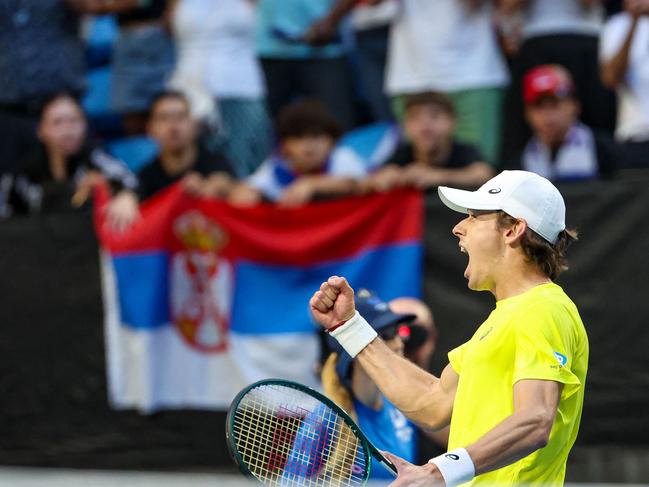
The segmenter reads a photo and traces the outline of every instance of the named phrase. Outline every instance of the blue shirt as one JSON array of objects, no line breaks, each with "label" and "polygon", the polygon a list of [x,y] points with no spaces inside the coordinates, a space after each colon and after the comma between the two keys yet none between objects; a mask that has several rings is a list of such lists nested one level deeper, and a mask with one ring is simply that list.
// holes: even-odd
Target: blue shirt
[{"label": "blue shirt", "polygon": [[[359,400],[354,400],[354,404],[360,429],[374,446],[381,451],[388,451],[412,463],[417,461],[417,440],[416,427],[393,405],[384,397],[382,408],[377,411],[364,405]],[[379,462],[373,458],[370,480],[376,480],[383,479],[394,480],[394,476]]]},{"label": "blue shirt", "polygon": [[313,47],[306,43],[287,41],[286,37],[300,37],[306,32],[312,23],[325,15],[330,9],[335,0],[258,0],[258,18],[256,36],[257,51],[259,56],[263,58],[286,59],[304,59],[342,56],[344,52],[342,44],[339,38],[334,42],[321,47]]}]

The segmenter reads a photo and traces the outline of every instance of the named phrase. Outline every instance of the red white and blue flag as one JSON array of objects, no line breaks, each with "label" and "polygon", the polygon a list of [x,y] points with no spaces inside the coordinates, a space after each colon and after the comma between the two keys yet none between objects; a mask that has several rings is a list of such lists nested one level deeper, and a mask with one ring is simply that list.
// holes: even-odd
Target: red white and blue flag
[{"label": "red white and blue flag", "polygon": [[141,218],[125,235],[110,232],[102,214],[109,195],[103,186],[96,193],[95,222],[101,248],[110,401],[114,408],[136,408],[144,412],[165,408],[226,408],[240,388],[262,378],[279,377],[317,386],[314,366],[318,357],[318,341],[315,326],[308,313],[308,298],[329,275],[345,275],[353,286],[372,289],[385,299],[421,295],[421,272],[422,198],[418,192],[402,190],[380,195],[348,198],[291,209],[267,205],[239,209],[220,201],[191,198],[175,185],[147,201],[141,207]]}]

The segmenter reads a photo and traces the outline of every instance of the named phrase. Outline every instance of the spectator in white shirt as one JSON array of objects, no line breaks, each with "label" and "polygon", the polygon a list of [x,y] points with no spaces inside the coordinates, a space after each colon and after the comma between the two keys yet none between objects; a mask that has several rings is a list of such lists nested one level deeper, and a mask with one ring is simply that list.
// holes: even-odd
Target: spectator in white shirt
[{"label": "spectator in white shirt", "polygon": [[215,143],[221,143],[239,178],[247,176],[258,167],[271,149],[271,135],[272,129],[265,105],[265,86],[262,69],[255,51],[255,33],[256,13],[254,5],[248,0],[172,0],[172,26],[177,48],[178,61],[170,85],[184,92],[191,99],[193,116],[219,127]]},{"label": "spectator in white shirt", "polygon": [[[403,119],[406,95],[435,91],[448,95],[457,109],[457,120],[455,135],[459,141],[475,145],[491,164],[495,163],[499,150],[501,119],[501,105],[504,89],[508,82],[507,68],[499,48],[491,20],[493,11],[491,0],[401,0],[390,30],[385,81],[385,92],[393,98],[393,108],[397,119]],[[359,2],[355,0],[338,0],[322,21],[312,27],[311,35],[318,33],[319,29],[326,25],[331,31],[331,19],[338,21]],[[386,0],[369,0],[369,4],[381,4]]]},{"label": "spectator in white shirt", "polygon": [[612,16],[607,22],[600,40],[600,60],[602,81],[608,86],[617,90],[618,96],[618,113],[616,131],[616,139],[624,144],[625,165],[633,167],[649,167],[649,0],[626,0],[625,11]]}]

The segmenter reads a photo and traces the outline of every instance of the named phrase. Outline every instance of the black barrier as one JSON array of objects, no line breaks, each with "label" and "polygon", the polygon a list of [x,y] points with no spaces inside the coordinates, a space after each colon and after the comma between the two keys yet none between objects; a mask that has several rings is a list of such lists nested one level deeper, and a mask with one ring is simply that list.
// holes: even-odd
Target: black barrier
[{"label": "black barrier", "polygon": [[[568,251],[570,269],[557,280],[577,305],[589,335],[590,355],[585,404],[579,439],[580,444],[615,443],[635,443],[648,445],[649,419],[649,291],[649,226],[646,221],[649,210],[649,180],[645,179],[560,186],[567,205],[567,224],[579,230],[579,240]],[[435,197],[427,200],[425,296],[433,309],[440,332],[439,350],[444,352],[468,339],[479,323],[486,318],[495,303],[490,294],[469,292],[463,277],[467,256],[459,252],[456,238],[448,238],[450,230],[461,217],[449,211]],[[438,373],[446,362],[445,353],[437,353],[434,358],[433,370]]]},{"label": "black barrier", "polygon": [[[107,403],[102,308],[97,245],[88,214],[66,214],[0,222],[0,326],[0,464],[96,468],[145,469],[231,469],[224,441],[224,413],[203,411],[166,411],[147,416],[110,410]],[[559,281],[578,305],[590,336],[591,356],[585,406],[578,448],[573,456],[576,467],[568,470],[569,479],[606,480],[600,473],[594,479],[582,452],[594,445],[626,444],[649,450],[649,357],[644,348],[649,344],[649,260],[645,255],[649,247],[649,229],[644,218],[649,208],[649,179],[643,174],[639,178],[602,183],[598,182],[560,187],[567,201],[569,224],[578,227],[580,239],[569,252],[571,268]],[[431,369],[438,373],[446,362],[445,353],[468,338],[494,305],[490,294],[470,292],[462,275],[467,261],[449,231],[462,216],[443,207],[434,194],[427,198],[425,297],[434,310],[441,340]],[[432,451],[425,445],[421,456],[427,457]],[[607,460],[617,449],[608,451]],[[625,480],[609,476],[608,480]]]}]

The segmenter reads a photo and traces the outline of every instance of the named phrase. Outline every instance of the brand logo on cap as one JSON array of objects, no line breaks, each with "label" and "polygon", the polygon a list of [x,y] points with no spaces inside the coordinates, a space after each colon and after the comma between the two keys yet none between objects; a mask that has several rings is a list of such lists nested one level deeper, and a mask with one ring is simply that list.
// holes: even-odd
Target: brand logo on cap
[{"label": "brand logo on cap", "polygon": [[499,188],[493,188],[488,191],[489,194],[497,194],[501,192],[501,189]]}]

